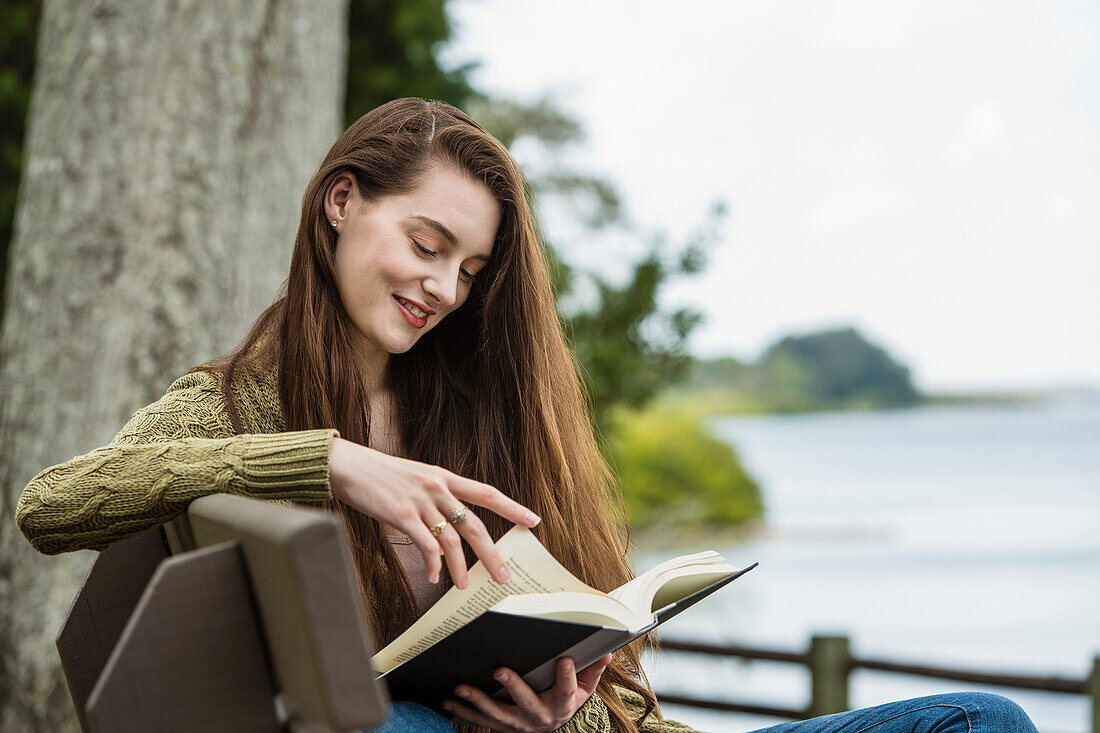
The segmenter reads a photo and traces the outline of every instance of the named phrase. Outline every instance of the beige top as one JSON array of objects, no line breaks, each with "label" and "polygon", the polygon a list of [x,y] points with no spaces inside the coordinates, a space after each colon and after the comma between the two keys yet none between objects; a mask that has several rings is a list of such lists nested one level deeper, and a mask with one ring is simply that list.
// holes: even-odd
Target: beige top
[{"label": "beige top", "polygon": [[[441,584],[428,583],[426,568],[422,554],[411,538],[388,524],[382,523],[383,531],[390,542],[409,581],[419,613],[422,614],[443,595]],[[372,419],[370,426],[370,445],[391,455],[402,456],[403,452],[400,437],[393,420],[393,395],[387,391],[378,391],[371,393],[370,398]]]},{"label": "beige top", "polygon": [[425,564],[422,553],[416,546],[411,538],[405,535],[396,533],[387,533],[387,537],[400,562],[412,588],[418,611],[421,615],[443,596],[442,583],[433,584],[428,581]]}]

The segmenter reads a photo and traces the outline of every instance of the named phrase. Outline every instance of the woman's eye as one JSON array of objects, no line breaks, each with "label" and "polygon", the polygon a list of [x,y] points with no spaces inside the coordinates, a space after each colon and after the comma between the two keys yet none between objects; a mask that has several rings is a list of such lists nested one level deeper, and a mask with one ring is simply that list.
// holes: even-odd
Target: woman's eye
[{"label": "woman's eye", "polygon": [[[409,237],[409,241],[414,247],[418,251],[425,256],[435,257],[438,253],[424,246],[418,241],[415,238]],[[460,277],[467,282],[473,282],[476,277],[476,273],[472,273],[465,270],[460,270]]]}]

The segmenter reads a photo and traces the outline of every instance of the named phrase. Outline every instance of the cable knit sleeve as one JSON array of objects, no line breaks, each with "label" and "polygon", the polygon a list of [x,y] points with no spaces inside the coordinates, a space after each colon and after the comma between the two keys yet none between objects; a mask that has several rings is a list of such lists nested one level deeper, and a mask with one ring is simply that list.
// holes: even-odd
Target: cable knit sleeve
[{"label": "cable knit sleeve", "polygon": [[[602,699],[594,692],[563,727],[556,729],[556,733],[612,733],[616,730],[611,723],[607,708]],[[658,711],[653,711],[643,720],[639,730],[643,733],[699,733],[693,729],[679,722],[660,718]],[[616,686],[616,690],[625,704],[628,715],[635,720],[644,712],[644,701],[640,695],[621,687]]]},{"label": "cable knit sleeve", "polygon": [[339,434],[334,428],[265,434],[234,434],[226,409],[218,375],[195,371],[176,380],[160,400],[136,412],[108,445],[39,472],[23,490],[16,508],[16,523],[33,547],[46,555],[81,549],[102,550],[115,541],[163,523],[180,514],[194,498],[213,493],[232,493],[267,499],[319,500],[331,498],[328,459],[332,439]]},{"label": "cable knit sleeve", "polygon": [[594,692],[577,711],[566,724],[556,729],[556,733],[609,733],[613,730],[608,711],[602,699]]}]

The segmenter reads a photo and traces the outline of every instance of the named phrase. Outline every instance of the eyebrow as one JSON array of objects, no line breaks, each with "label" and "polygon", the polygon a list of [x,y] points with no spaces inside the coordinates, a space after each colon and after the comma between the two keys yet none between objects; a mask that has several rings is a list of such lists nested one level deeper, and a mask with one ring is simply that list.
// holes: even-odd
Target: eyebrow
[{"label": "eyebrow", "polygon": [[[424,215],[412,215],[407,217],[406,221],[414,221],[430,228],[449,242],[451,246],[458,247],[458,239],[450,229],[440,222]],[[485,255],[478,254],[471,256],[471,259],[476,259],[487,262],[491,258]]]}]

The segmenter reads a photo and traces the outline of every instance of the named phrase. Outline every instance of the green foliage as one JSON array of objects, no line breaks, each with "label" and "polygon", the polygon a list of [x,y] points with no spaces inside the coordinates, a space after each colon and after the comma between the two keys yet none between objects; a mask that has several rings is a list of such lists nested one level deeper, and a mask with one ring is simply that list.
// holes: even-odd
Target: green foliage
[{"label": "green foliage", "polygon": [[477,95],[468,82],[469,73],[478,66],[475,62],[452,69],[442,69],[436,56],[452,35],[452,27],[446,11],[446,0],[351,0],[348,9],[349,52],[345,110],[346,126],[372,109],[395,98],[416,97],[441,100],[462,108]]},{"label": "green foliage", "polygon": [[31,95],[40,8],[40,3],[33,0],[0,0],[0,66],[0,318],[2,318],[8,259],[8,249],[12,234],[13,221],[23,159],[22,148],[25,136],[25,126]]},{"label": "green foliage", "polygon": [[743,362],[732,357],[721,357],[716,359],[695,361],[691,370],[691,383],[696,388],[706,388],[727,386],[731,380],[735,381],[742,378],[751,367]]},{"label": "green foliage", "polygon": [[698,413],[681,409],[652,407],[643,411],[615,410],[608,416],[611,430],[607,448],[621,482],[628,518],[634,527],[702,526],[740,523],[760,517],[763,512],[760,490],[756,482],[742,469],[735,450],[727,443],[708,434]]},{"label": "green foliage", "polygon": [[671,276],[683,272],[662,262],[656,253],[652,253],[635,266],[632,276],[625,285],[615,286],[599,276],[594,278],[599,300],[594,305],[565,319],[577,357],[582,366],[587,388],[593,398],[598,422],[604,422],[604,413],[614,404],[641,407],[668,382],[678,380],[686,373],[691,361],[684,346],[687,337],[700,319],[699,314],[688,309],[681,309],[669,314],[658,313],[657,302],[658,289]]},{"label": "green foliage", "polygon": [[664,311],[658,303],[661,291],[673,279],[697,274],[705,265],[705,251],[719,238],[723,220],[728,211],[725,203],[718,201],[712,204],[708,217],[670,257],[662,256],[663,242],[660,238],[651,241],[648,254],[635,264],[631,275],[624,284],[616,285],[599,275],[592,275],[598,298],[592,305],[562,316],[581,367],[586,386],[592,396],[597,423],[603,425],[609,409],[618,404],[640,409],[663,389],[685,378],[693,362],[686,347],[688,337],[702,320],[702,315],[690,307]]},{"label": "green foliage", "polygon": [[916,405],[922,398],[913,385],[908,368],[898,363],[882,348],[870,342],[852,327],[804,335],[785,337],[768,348],[757,364],[746,364],[730,359],[702,362],[696,367],[691,379],[692,391],[705,393],[707,402],[729,412],[789,412],[828,409],[854,409]]}]

